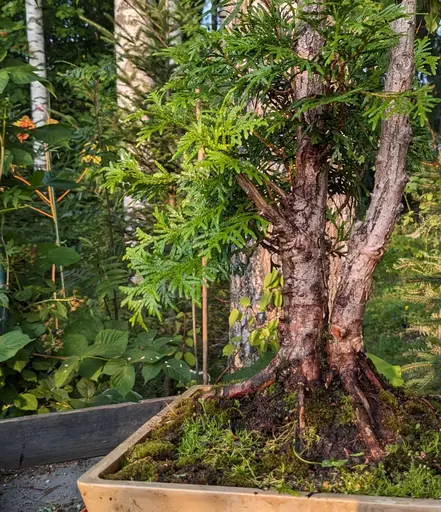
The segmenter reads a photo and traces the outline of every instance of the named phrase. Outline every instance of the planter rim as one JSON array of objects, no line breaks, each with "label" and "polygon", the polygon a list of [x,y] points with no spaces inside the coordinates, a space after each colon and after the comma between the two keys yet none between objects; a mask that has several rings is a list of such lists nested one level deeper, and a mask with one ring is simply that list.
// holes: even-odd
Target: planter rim
[{"label": "planter rim", "polygon": [[249,488],[188,484],[178,484],[154,482],[106,480],[100,476],[115,467],[129,448],[143,440],[149,432],[157,426],[179,404],[199,391],[209,390],[210,386],[194,386],[183,393],[169,404],[165,402],[166,407],[154,417],[148,421],[127,439],[78,479],[78,485],[81,492],[85,495],[84,490],[93,487],[97,492],[101,489],[104,491],[110,488],[130,491],[132,489],[163,493],[182,494],[182,493],[201,496],[206,495],[220,495],[225,497],[229,495],[258,496],[271,498],[273,500],[301,500],[310,503],[314,501],[333,503],[343,505],[350,502],[366,506],[381,506],[381,509],[376,508],[372,510],[388,510],[388,506],[394,506],[393,510],[399,510],[395,507],[402,507],[402,510],[441,512],[441,499],[424,499],[374,496],[328,493],[318,493],[310,494],[302,492],[297,496],[282,494],[275,491],[266,491],[256,488]]}]

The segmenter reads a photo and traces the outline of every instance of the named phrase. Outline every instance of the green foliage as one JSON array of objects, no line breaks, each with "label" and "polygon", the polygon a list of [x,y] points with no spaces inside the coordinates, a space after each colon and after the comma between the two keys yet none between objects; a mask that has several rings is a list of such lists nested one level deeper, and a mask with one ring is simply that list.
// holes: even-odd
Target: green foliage
[{"label": "green foliage", "polygon": [[[288,190],[291,176],[295,172],[296,134],[300,126],[312,133],[314,142],[331,148],[330,194],[344,193],[354,198],[361,215],[367,199],[365,184],[371,175],[381,120],[396,113],[409,115],[416,126],[425,126],[428,112],[436,102],[431,96],[429,86],[420,84],[404,94],[383,94],[383,77],[386,69],[388,51],[397,39],[391,23],[403,16],[400,6],[373,1],[327,1],[319,13],[303,12],[279,0],[272,0],[266,8],[253,4],[244,12],[238,12],[234,24],[215,32],[192,28],[182,43],[163,49],[161,54],[177,63],[171,79],[163,88],[149,95],[146,106],[137,116],[144,121],[139,138],[140,142],[149,142],[172,130],[179,139],[172,159],[159,162],[156,170],[144,178],[130,159],[109,169],[110,187],[126,176],[146,198],[162,197],[172,187],[178,193],[176,206],[155,211],[155,227],[150,232],[138,231],[140,244],[126,253],[131,268],[146,278],[135,287],[125,289],[127,306],[133,313],[132,321],[143,323],[143,311],[160,316],[162,309],[170,307],[177,298],[199,300],[198,292],[203,278],[209,282],[222,279],[228,272],[232,247],[244,249],[250,239],[262,240],[266,233],[266,223],[239,185],[237,176],[247,177],[268,204],[278,201],[271,192]],[[299,19],[312,25],[323,38],[324,46],[314,61],[302,58],[292,51],[293,41],[297,40]],[[319,97],[295,100],[291,87],[295,74],[304,71],[314,73],[328,85]],[[416,62],[420,73],[433,71],[436,63],[427,40],[416,43]],[[318,107],[324,109],[326,131],[315,125],[305,126],[304,113]],[[428,143],[424,128],[420,128],[421,139],[415,138],[414,153]],[[262,310],[269,304],[271,294],[262,296]],[[258,113],[252,109],[252,105],[259,105]],[[280,305],[282,296],[275,298]],[[200,266],[203,258],[207,266]]]},{"label": "green foliage", "polygon": [[[235,308],[230,312],[229,321],[230,328],[237,322],[241,322],[245,316],[248,318],[248,326],[250,330],[249,340],[245,340],[258,351],[259,358],[269,351],[275,353],[279,350],[278,333],[279,318],[283,301],[282,293],[283,285],[283,277],[276,268],[274,269],[264,277],[264,287],[257,308],[252,305],[249,297],[242,297],[240,301],[241,310]],[[241,350],[241,342],[245,341],[241,339],[236,340],[233,338],[230,343],[223,348],[223,355],[229,356],[236,352]],[[263,321],[261,313],[265,313]]]}]

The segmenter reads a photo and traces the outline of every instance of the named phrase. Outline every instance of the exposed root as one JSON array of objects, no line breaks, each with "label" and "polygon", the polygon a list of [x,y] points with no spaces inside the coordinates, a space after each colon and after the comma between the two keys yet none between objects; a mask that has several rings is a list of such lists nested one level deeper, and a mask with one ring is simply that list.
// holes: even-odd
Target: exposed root
[{"label": "exposed root", "polygon": [[254,376],[241,382],[235,383],[227,386],[216,388],[204,394],[204,399],[223,398],[230,399],[243,397],[249,394],[260,391],[271,385],[275,382],[276,375],[275,370],[275,366],[271,362],[269,366]]},{"label": "exposed root", "polygon": [[[365,355],[361,355],[345,373],[330,369],[326,377],[325,388],[329,387],[334,380],[338,378],[351,401],[355,412],[357,429],[360,437],[365,446],[368,460],[377,461],[384,457],[384,452],[375,432],[377,425],[366,391],[371,390],[375,395],[385,388],[369,365]],[[312,386],[302,374],[302,366],[293,364],[282,369],[282,361],[276,356],[268,367],[249,379],[223,387],[215,388],[204,395],[205,399],[221,398],[230,399],[241,398],[253,393],[259,392],[273,384],[277,380],[283,381],[286,390],[297,391],[297,436],[300,441],[306,428],[307,421],[305,409],[306,394]]]},{"label": "exposed root", "polygon": [[373,461],[380,461],[384,456],[384,451],[381,447],[377,437],[373,430],[375,424],[370,405],[368,400],[365,395],[357,385],[353,372],[348,372],[340,376],[343,385],[354,407],[356,415],[356,424],[360,437],[365,445],[368,453],[368,458]]},{"label": "exposed root", "polygon": [[359,356],[359,363],[362,369],[364,374],[367,378],[370,383],[374,388],[378,392],[384,390],[384,385],[380,381],[373,371],[365,354],[361,353]]}]

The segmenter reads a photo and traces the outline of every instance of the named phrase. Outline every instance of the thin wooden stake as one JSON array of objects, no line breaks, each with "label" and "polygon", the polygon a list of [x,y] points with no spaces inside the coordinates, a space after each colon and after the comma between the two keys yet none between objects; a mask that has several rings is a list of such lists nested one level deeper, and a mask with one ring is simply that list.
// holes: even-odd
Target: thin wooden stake
[{"label": "thin wooden stake", "polygon": [[192,320],[193,342],[193,346],[195,358],[196,383],[198,383],[199,379],[199,367],[198,352],[197,339],[197,335],[196,328],[197,330],[196,313],[196,305],[194,301],[192,301]]},{"label": "thin wooden stake", "polygon": [[[205,278],[203,279],[202,292],[202,338],[203,380],[203,384],[208,385],[208,291]],[[196,117],[199,121],[201,113],[200,101],[196,101]],[[202,147],[198,152],[198,161],[202,161],[204,157],[204,151]],[[202,267],[206,267],[207,262],[205,258],[202,258]],[[195,93],[199,94],[200,90],[196,88]]]},{"label": "thin wooden stake", "polygon": [[[208,291],[205,280],[204,278],[202,288],[202,335],[203,357],[203,384],[206,385],[208,384]],[[206,261],[204,257],[202,260],[202,266],[205,267],[206,265]]]}]

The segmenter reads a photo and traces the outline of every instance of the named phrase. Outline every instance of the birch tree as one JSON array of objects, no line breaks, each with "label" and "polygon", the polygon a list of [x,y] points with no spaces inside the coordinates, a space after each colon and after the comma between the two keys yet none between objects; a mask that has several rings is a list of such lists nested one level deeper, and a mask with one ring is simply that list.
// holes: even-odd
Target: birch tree
[{"label": "birch tree", "polygon": [[[46,64],[44,32],[43,13],[43,0],[25,0],[27,35],[29,51],[29,63],[36,68],[36,73],[45,80],[47,76]],[[31,97],[32,119],[37,127],[44,125],[49,117],[49,99],[47,89],[43,83],[33,81],[30,86],[31,90]],[[34,167],[37,169],[46,169],[46,161],[44,147],[40,142],[34,140]]]}]

